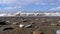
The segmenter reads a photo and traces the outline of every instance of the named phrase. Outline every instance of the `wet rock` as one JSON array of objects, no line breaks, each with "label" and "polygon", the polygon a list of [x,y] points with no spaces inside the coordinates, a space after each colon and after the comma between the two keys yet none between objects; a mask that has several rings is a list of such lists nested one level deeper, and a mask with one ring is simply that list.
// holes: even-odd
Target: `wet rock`
[{"label": "wet rock", "polygon": [[0,21],[0,25],[6,25],[6,22],[4,21]]},{"label": "wet rock", "polygon": [[9,27],[7,27],[2,30],[4,31],[9,30],[13,30],[15,28]]}]

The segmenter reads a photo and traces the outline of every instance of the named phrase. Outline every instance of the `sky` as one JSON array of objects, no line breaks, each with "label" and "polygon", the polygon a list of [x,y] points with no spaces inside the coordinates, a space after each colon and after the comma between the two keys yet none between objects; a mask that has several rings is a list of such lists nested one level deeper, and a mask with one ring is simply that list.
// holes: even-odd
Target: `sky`
[{"label": "sky", "polygon": [[21,11],[60,11],[60,0],[0,0],[0,13],[1,11],[5,12],[12,11],[10,12]]}]

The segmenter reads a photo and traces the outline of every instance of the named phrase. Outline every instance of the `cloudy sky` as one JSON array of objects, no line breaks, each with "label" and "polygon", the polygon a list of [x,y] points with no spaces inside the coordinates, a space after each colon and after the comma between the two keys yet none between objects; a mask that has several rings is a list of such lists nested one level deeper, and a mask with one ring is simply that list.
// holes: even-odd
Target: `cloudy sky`
[{"label": "cloudy sky", "polygon": [[60,0],[0,0],[0,11],[12,11],[10,12],[15,11],[40,11],[38,10],[43,11],[53,11],[60,10]]}]

